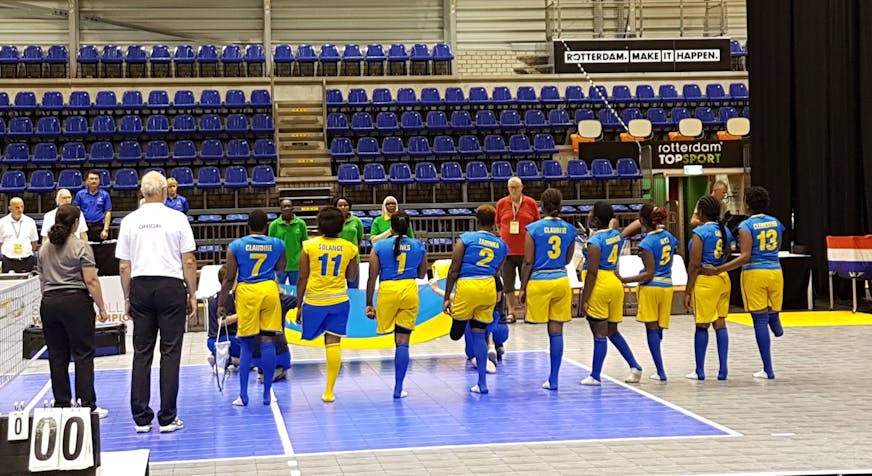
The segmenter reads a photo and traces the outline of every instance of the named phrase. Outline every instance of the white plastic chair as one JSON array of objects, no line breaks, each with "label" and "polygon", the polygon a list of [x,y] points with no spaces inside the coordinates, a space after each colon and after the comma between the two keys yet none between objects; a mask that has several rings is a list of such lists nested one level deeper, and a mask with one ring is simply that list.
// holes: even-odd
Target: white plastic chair
[{"label": "white plastic chair", "polygon": [[672,280],[673,288],[677,291],[683,291],[687,285],[688,277],[686,266],[682,256],[677,254],[673,255],[672,270]]},{"label": "white plastic chair", "polygon": [[366,289],[369,276],[369,262],[360,262],[359,265],[359,280],[358,289],[364,290]]},{"label": "white plastic chair", "polygon": [[199,300],[206,300],[210,297],[220,292],[222,285],[218,278],[218,272],[222,265],[208,265],[201,268],[198,283],[198,287],[194,296]]},{"label": "white plastic chair", "polygon": [[[644,265],[640,256],[636,255],[620,255],[618,263],[618,269],[621,276],[635,276],[642,272]],[[639,286],[637,282],[625,284],[625,287],[632,287]]]}]

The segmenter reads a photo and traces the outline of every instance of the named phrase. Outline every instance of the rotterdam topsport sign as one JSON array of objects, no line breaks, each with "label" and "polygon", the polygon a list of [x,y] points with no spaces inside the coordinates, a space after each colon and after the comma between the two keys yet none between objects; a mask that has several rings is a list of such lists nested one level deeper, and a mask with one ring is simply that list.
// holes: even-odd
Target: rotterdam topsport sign
[{"label": "rotterdam topsport sign", "polygon": [[731,59],[728,39],[712,39],[646,40],[557,40],[553,42],[554,49],[555,73],[580,73],[579,65],[589,72],[708,71],[731,70]]},{"label": "rotterdam topsport sign", "polygon": [[[643,143],[652,147],[652,169],[680,169],[686,165],[700,165],[706,168],[712,167],[721,168],[734,168],[743,167],[742,141],[708,141],[671,142],[649,141]],[[637,143],[628,142],[596,142],[579,144],[579,158],[590,163],[593,159],[606,158],[615,166],[618,159],[625,157],[637,158],[639,154]]]}]

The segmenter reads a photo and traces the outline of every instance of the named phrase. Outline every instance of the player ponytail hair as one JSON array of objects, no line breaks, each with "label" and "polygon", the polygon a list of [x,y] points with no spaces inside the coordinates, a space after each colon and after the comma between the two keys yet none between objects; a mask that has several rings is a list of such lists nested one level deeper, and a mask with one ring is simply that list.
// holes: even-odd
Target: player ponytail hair
[{"label": "player ponytail hair", "polygon": [[66,204],[58,207],[56,214],[55,223],[50,229],[48,234],[49,240],[54,246],[63,246],[67,241],[73,230],[73,227],[81,214],[78,207],[70,204]]},{"label": "player ponytail hair", "polygon": [[[724,245],[726,246],[730,245],[726,241],[727,234],[726,229],[721,212],[721,202],[716,198],[710,195],[705,195],[699,199],[697,206],[698,213],[705,222],[712,221],[717,223],[720,230],[721,236],[724,240]],[[726,260],[726,253],[723,259]]]},{"label": "player ponytail hair", "polygon": [[643,205],[640,211],[640,217],[646,226],[653,228],[663,226],[668,215],[668,213],[666,209],[657,206],[652,200]]},{"label": "player ponytail hair", "polygon": [[393,214],[390,220],[392,232],[397,235],[393,249],[395,258],[399,256],[400,250],[401,240],[408,232],[410,225],[410,219],[406,212],[400,210]]},{"label": "player ponytail hair", "polygon": [[559,189],[553,188],[547,188],[543,193],[541,197],[543,212],[550,217],[559,217],[561,211],[562,195]]}]

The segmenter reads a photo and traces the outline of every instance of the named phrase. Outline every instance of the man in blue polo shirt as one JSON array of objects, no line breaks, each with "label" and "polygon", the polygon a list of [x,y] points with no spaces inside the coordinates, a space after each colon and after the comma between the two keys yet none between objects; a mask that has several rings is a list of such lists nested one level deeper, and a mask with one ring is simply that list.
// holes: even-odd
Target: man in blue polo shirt
[{"label": "man in blue polo shirt", "polygon": [[84,216],[88,228],[87,235],[90,242],[99,242],[108,239],[111,220],[111,214],[112,206],[110,196],[108,192],[100,188],[100,176],[98,172],[92,170],[88,172],[86,181],[87,187],[77,193],[73,203],[80,208]]}]

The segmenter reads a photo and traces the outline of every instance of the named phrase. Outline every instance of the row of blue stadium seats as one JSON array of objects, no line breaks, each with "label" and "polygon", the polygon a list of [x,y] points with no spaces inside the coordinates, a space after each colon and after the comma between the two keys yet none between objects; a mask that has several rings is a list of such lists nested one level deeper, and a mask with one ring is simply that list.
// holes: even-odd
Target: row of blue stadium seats
[{"label": "row of blue stadium seats", "polygon": [[259,89],[251,91],[250,101],[247,101],[245,91],[237,89],[226,90],[223,100],[220,91],[211,89],[201,90],[198,102],[192,90],[175,90],[172,103],[168,92],[164,90],[153,90],[148,93],[147,101],[144,100],[142,91],[136,90],[124,91],[120,105],[116,93],[108,90],[98,91],[93,104],[89,91],[72,91],[66,103],[63,94],[58,91],[47,91],[43,93],[42,101],[38,103],[36,93],[29,91],[17,92],[11,104],[8,93],[0,91],[0,111],[11,109],[15,111],[58,111],[66,109],[73,111],[87,111],[91,109],[105,110],[124,109],[128,110],[151,109],[179,109],[183,110],[196,108],[209,109],[226,108],[230,109],[259,108],[272,108],[272,102],[269,90]]},{"label": "row of blue stadium seats", "polygon": [[65,118],[62,124],[58,116],[43,116],[38,118],[35,129],[33,121],[30,117],[14,117],[9,121],[8,128],[4,119],[0,117],[0,137],[24,140],[34,137],[43,138],[56,138],[60,137],[77,138],[89,136],[100,137],[154,135],[166,135],[171,131],[176,134],[193,134],[197,132],[203,135],[219,135],[225,133],[229,135],[245,135],[251,133],[255,135],[273,135],[274,125],[272,114],[253,114],[249,124],[249,116],[244,114],[228,114],[224,120],[217,114],[205,114],[201,116],[198,125],[193,116],[186,114],[174,116],[171,130],[169,117],[161,114],[147,116],[145,126],[140,115],[124,115],[117,121],[112,115],[99,115],[92,118],[90,127],[85,116],[70,116]]},{"label": "row of blue stadium seats", "polygon": [[471,87],[467,97],[461,87],[447,87],[442,98],[439,88],[427,87],[420,90],[420,100],[414,88],[399,88],[396,101],[388,88],[375,88],[371,102],[364,88],[349,88],[347,101],[339,89],[326,89],[327,107],[364,107],[368,106],[383,107],[398,106],[402,107],[475,106],[510,106],[515,104],[534,107],[540,104],[548,105],[602,103],[604,99],[616,104],[640,104],[713,103],[747,102],[750,97],[745,83],[731,83],[727,93],[719,82],[706,85],[704,96],[699,85],[694,83],[683,84],[681,95],[674,84],[661,84],[656,93],[653,86],[646,84],[637,84],[634,95],[628,85],[613,85],[611,96],[604,85],[591,85],[586,96],[582,87],[577,85],[566,86],[563,97],[556,85],[541,86],[538,96],[533,86],[519,86],[514,98],[508,86],[494,86],[490,97],[485,87]]},{"label": "row of blue stadium seats", "polygon": [[[192,162],[199,159],[205,162],[216,162],[225,159],[236,162],[246,161],[252,159],[259,161],[274,161],[277,157],[276,147],[272,139],[257,139],[252,147],[248,141],[241,139],[234,139],[229,141],[226,148],[220,140],[211,139],[200,142],[199,153],[195,142],[188,140],[175,141],[171,149],[167,142],[162,140],[155,140],[145,143],[145,153],[141,143],[134,141],[125,141],[118,144],[117,152],[113,143],[107,141],[93,142],[87,150],[83,142],[67,142],[62,145],[59,163],[72,165],[87,162],[94,164],[109,164],[114,162],[120,164],[137,163],[143,160],[150,163],[173,161],[178,162]],[[58,146],[54,143],[47,142],[34,144],[32,153],[27,143],[14,143],[7,145],[5,152],[0,161],[1,165],[51,165],[59,161]]]},{"label": "row of blue stadium seats", "polygon": [[[404,212],[413,217],[448,216],[475,216],[475,210],[466,208],[429,208],[418,210],[419,209],[403,208]],[[350,213],[360,218],[365,228],[369,228],[372,220],[377,217],[383,215],[381,210],[374,209],[368,211],[354,210]],[[593,205],[580,205],[576,206],[568,205],[563,205],[561,209],[561,213],[566,214],[573,214],[578,213],[587,214],[593,209]],[[642,204],[632,204],[628,205],[620,204],[613,204],[612,207],[615,213],[623,213],[638,212],[642,209]]]},{"label": "row of blue stadium seats", "polygon": [[[227,189],[256,188],[273,188],[275,184],[275,175],[271,166],[259,165],[252,168],[250,179],[247,168],[240,166],[230,166],[226,168],[223,177],[218,167],[210,166],[200,167],[197,171],[196,182],[193,170],[188,167],[177,167],[171,170],[169,176],[177,179],[180,191],[196,188],[202,190],[209,190],[223,188]],[[60,188],[67,188],[74,192],[83,188],[83,176],[79,170],[71,169],[59,170],[56,181],[53,170],[38,170],[31,172],[29,183],[26,179],[24,172],[16,170],[5,171],[0,179],[0,193],[21,193],[25,192],[42,193],[52,192]],[[115,171],[114,179],[110,178],[109,170],[98,169],[101,179],[101,187],[117,191],[133,191],[139,189],[139,175],[136,169],[124,168]],[[157,166],[143,171],[157,170],[166,176],[166,170]]]},{"label": "row of blue stadium seats", "polygon": [[[149,54],[146,48],[140,45],[131,45],[126,48],[126,54],[119,45],[104,45],[101,52],[96,45],[84,45],[79,48],[77,61],[84,64],[101,62],[109,64],[159,62],[191,63],[195,62],[216,63],[264,63],[266,56],[262,45],[254,44],[244,47],[232,44],[219,47],[207,44],[198,47],[196,53],[192,45],[178,45],[172,53],[167,45],[153,45]],[[369,61],[430,61],[449,61],[454,59],[449,46],[443,42],[434,45],[432,54],[426,44],[416,43],[408,51],[405,44],[392,44],[386,53],[382,44],[368,44],[364,53],[357,44],[346,44],[341,54],[334,44],[322,44],[318,54],[311,44],[299,44],[295,55],[292,46],[285,44],[276,45],[273,58],[277,62],[308,62]],[[64,45],[52,45],[43,53],[42,46],[32,45],[25,47],[20,55],[17,46],[4,44],[0,49],[0,64],[19,63],[67,63],[68,51]]]},{"label": "row of blue stadium seats", "polygon": [[535,134],[532,145],[529,138],[526,134],[514,134],[509,139],[508,147],[501,135],[486,135],[483,148],[477,136],[469,135],[460,136],[457,148],[452,136],[438,136],[434,138],[432,150],[428,138],[421,136],[413,136],[408,139],[408,149],[404,144],[402,138],[394,136],[384,137],[380,148],[377,139],[370,137],[363,137],[358,140],[356,151],[353,149],[351,139],[344,137],[334,138],[331,143],[331,157],[338,161],[347,160],[357,157],[361,159],[392,158],[408,157],[413,158],[427,158],[435,156],[439,158],[491,156],[502,156],[507,154],[523,156],[532,155],[550,155],[558,152],[553,136],[549,134]]},{"label": "row of blue stadium seats", "polygon": [[343,186],[395,184],[397,185],[420,184],[503,182],[516,175],[522,179],[532,181],[588,180],[641,179],[642,175],[635,160],[631,158],[622,158],[617,161],[614,168],[608,159],[594,159],[588,169],[586,161],[575,159],[568,161],[566,171],[558,160],[543,160],[541,174],[536,162],[529,160],[520,160],[515,171],[509,161],[495,161],[491,163],[490,174],[487,166],[484,162],[474,161],[467,164],[465,177],[461,165],[456,162],[444,162],[441,167],[441,173],[437,174],[436,165],[430,162],[419,162],[415,164],[414,175],[408,163],[392,163],[387,174],[382,164],[376,163],[365,164],[362,177],[357,164],[340,164],[337,175],[339,185]]}]

